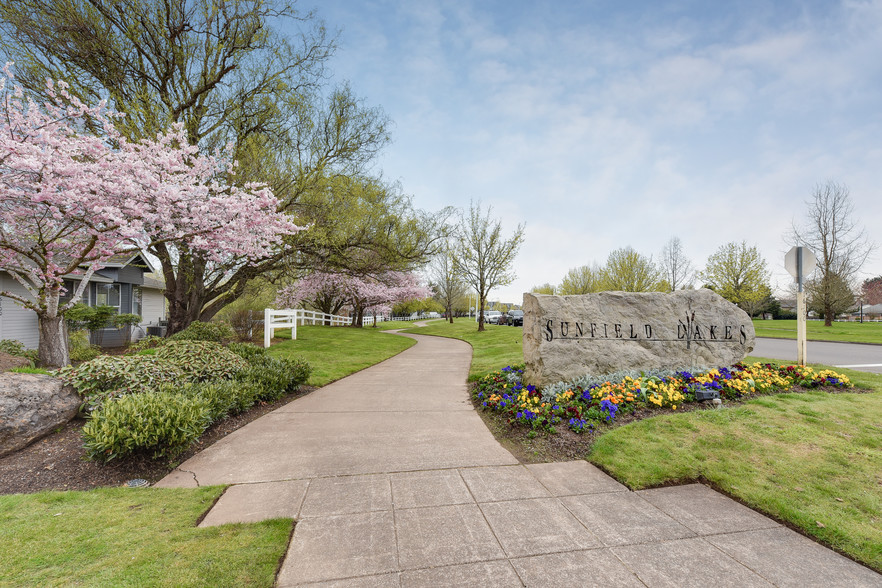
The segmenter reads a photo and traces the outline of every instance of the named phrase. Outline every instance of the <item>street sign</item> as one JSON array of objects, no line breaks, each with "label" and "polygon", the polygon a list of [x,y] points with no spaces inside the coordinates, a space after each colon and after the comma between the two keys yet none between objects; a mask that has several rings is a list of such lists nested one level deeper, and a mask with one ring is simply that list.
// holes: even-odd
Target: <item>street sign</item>
[{"label": "street sign", "polygon": [[804,282],[804,277],[810,274],[815,268],[817,260],[811,250],[806,247],[793,246],[785,256],[785,267],[788,271],[800,285]]},{"label": "street sign", "polygon": [[785,256],[785,267],[794,278],[797,284],[797,360],[800,365],[805,365],[807,348],[806,311],[806,294],[804,290],[805,277],[814,271],[817,260],[814,254],[806,247],[794,246]]}]

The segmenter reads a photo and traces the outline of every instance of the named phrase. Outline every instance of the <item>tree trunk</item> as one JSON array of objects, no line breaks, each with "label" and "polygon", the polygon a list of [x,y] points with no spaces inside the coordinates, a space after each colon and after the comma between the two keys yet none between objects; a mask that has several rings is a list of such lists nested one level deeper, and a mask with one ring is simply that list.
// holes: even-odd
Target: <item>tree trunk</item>
[{"label": "tree trunk", "polygon": [[62,367],[70,364],[67,336],[67,327],[63,316],[57,316],[53,318],[38,316],[39,333],[38,360],[41,366],[55,368]]},{"label": "tree trunk", "polygon": [[484,298],[482,295],[479,299],[479,303],[477,308],[478,316],[478,331],[481,332],[485,331],[485,325],[483,308],[484,306]]},{"label": "tree trunk", "polygon": [[831,327],[834,319],[834,315],[832,307],[828,306],[825,306],[824,313],[824,327]]}]

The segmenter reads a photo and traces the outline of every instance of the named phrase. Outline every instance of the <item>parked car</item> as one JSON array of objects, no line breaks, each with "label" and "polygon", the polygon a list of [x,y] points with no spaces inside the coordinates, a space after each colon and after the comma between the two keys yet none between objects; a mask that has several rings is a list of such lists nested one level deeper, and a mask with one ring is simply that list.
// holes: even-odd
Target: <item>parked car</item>
[{"label": "parked car", "polygon": [[523,326],[524,314],[523,310],[511,310],[507,312],[504,324],[512,326]]},{"label": "parked car", "polygon": [[501,311],[490,310],[488,311],[484,311],[484,321],[489,324],[499,324],[500,318],[503,316]]}]

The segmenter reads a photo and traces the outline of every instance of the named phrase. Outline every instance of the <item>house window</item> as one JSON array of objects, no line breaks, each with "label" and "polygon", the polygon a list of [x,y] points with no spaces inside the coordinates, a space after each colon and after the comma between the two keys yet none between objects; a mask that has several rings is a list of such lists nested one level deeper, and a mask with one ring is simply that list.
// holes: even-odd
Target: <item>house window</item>
[{"label": "house window", "polygon": [[142,311],[142,290],[141,286],[133,285],[132,288],[132,308],[131,312],[140,316],[143,316]]},{"label": "house window", "polygon": [[96,284],[95,306],[109,305],[116,308],[118,313],[120,309],[120,284]]},{"label": "house window", "polygon": [[[62,293],[59,299],[59,305],[64,304],[68,302],[72,299],[73,295],[80,284],[78,281],[64,280],[63,285],[66,291]],[[88,294],[88,288],[85,288],[80,301],[87,302]]]}]

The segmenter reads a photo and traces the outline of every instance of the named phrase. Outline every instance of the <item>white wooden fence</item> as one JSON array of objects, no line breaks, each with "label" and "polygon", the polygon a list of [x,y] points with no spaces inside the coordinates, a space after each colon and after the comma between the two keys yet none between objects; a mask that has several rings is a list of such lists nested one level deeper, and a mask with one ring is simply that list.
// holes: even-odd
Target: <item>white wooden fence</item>
[{"label": "white wooden fence", "polygon": [[[278,310],[266,308],[264,312],[264,347],[268,349],[275,330],[281,328],[291,328],[291,340],[296,340],[296,333],[298,324],[317,324],[335,326],[344,326],[352,324],[353,318],[302,309],[288,309]],[[374,325],[374,316],[367,316],[363,316],[363,325]],[[385,317],[377,316],[377,322],[383,321]]]}]

